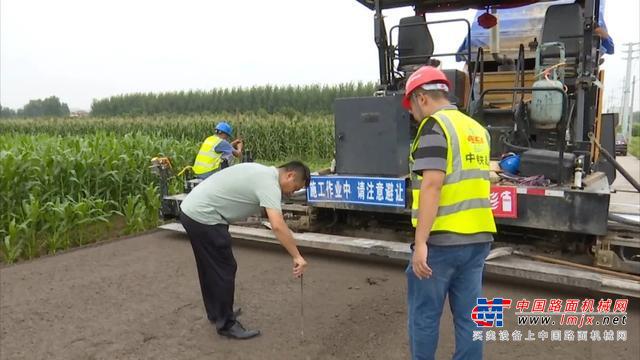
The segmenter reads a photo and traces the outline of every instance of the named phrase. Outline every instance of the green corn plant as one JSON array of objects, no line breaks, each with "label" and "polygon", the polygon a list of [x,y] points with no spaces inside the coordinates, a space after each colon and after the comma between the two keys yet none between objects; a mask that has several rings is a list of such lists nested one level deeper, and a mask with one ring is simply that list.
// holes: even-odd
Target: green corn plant
[{"label": "green corn plant", "polygon": [[141,201],[141,195],[129,195],[126,199],[126,203],[123,210],[123,213],[125,217],[126,224],[125,233],[128,234],[143,231],[145,227],[144,226],[145,217],[144,214],[144,207]]},{"label": "green corn plant", "polygon": [[3,261],[10,264],[15,262],[19,258],[22,253],[23,247],[23,243],[21,239],[21,232],[25,232],[26,228],[24,224],[17,225],[16,220],[12,219],[8,224],[7,230],[2,230],[2,242],[0,245],[0,254],[2,257]]},{"label": "green corn plant", "polygon": [[159,191],[155,185],[150,185],[145,188],[144,193],[144,202],[146,210],[146,214],[145,227],[150,228],[157,226],[159,217],[161,204],[159,197]]},{"label": "green corn plant", "polygon": [[73,240],[75,236],[76,230],[76,225],[77,221],[75,208],[73,203],[65,199],[60,205],[62,212],[62,217],[65,231],[62,237],[63,245],[64,249],[68,249],[75,243],[77,244],[78,242]]},{"label": "green corn plant", "polygon": [[45,240],[45,245],[48,254],[54,254],[58,251],[64,249],[63,244],[63,235],[66,230],[63,224],[56,224],[53,230]]},{"label": "green corn plant", "polygon": [[65,238],[69,230],[69,225],[65,220],[64,205],[63,205],[50,202],[46,204],[47,211],[43,220],[49,225],[44,229],[48,234],[45,241],[45,246],[48,254],[55,254],[57,251],[66,249],[65,244]]},{"label": "green corn plant", "polygon": [[74,214],[74,218],[78,220],[74,223],[77,227],[75,233],[74,239],[72,241],[74,246],[78,246],[82,245],[86,243],[86,233],[84,230],[86,226],[90,224],[92,220],[92,209],[90,205],[90,200],[84,200],[77,202],[72,202],[72,207]]},{"label": "green corn plant", "polygon": [[43,210],[40,201],[31,195],[28,200],[23,201],[22,206],[22,210],[24,215],[25,237],[26,239],[24,249],[24,255],[29,259],[39,256],[41,245],[38,240],[37,236],[40,229],[39,225]]}]

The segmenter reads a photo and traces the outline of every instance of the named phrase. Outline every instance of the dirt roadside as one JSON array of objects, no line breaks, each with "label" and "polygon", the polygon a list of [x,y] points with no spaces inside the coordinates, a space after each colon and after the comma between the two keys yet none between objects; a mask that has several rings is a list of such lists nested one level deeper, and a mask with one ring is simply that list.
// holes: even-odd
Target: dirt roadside
[{"label": "dirt roadside", "polygon": [[[405,298],[406,286],[402,267],[316,255],[309,256],[310,268],[305,278],[305,342],[300,339],[299,281],[290,278],[290,261],[282,249],[239,246],[234,250],[239,264],[236,301],[243,309],[242,322],[249,327],[262,329],[263,337],[242,342],[220,338],[204,317],[191,247],[183,235],[162,231],[7,267],[0,268],[0,359],[408,359]],[[635,359],[640,352],[640,307],[637,301],[630,304],[627,324],[628,340],[624,342],[526,342],[518,343],[494,342],[486,345],[485,359]],[[519,299],[548,298],[595,297],[591,294],[566,292],[488,280],[485,289],[486,296]],[[441,325],[439,358],[449,358],[453,350],[453,328],[450,312],[446,308]],[[513,314],[505,319],[506,329],[515,330],[515,320]],[[531,327],[536,333],[544,327]]]}]

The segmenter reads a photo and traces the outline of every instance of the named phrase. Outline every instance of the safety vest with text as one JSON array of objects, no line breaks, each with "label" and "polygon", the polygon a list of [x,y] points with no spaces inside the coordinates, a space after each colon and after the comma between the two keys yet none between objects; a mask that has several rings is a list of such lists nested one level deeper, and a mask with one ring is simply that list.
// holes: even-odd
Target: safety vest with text
[{"label": "safety vest with text", "polygon": [[215,134],[205,139],[205,140],[201,146],[197,155],[192,169],[195,174],[198,175],[210,172],[219,169],[222,162],[222,154],[215,151],[215,147],[223,140]]},{"label": "safety vest with text", "polygon": [[[497,232],[490,204],[490,182],[489,178],[490,164],[490,139],[487,130],[474,120],[455,109],[442,109],[431,116],[443,129],[447,142],[447,164],[443,187],[441,191],[437,215],[430,231],[443,231],[464,234],[472,234],[484,232]],[[422,177],[413,172],[414,159],[413,154],[418,147],[422,129],[429,118],[425,118],[421,123],[411,148],[410,155],[412,191],[412,225],[417,228],[420,191]]]}]

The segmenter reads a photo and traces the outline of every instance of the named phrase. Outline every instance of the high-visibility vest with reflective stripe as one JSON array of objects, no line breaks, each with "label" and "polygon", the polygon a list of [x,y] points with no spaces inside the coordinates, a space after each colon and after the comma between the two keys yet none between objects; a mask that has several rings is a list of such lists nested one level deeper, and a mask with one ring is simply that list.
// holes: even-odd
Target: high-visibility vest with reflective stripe
[{"label": "high-visibility vest with reflective stripe", "polygon": [[[479,123],[455,109],[443,109],[430,116],[440,125],[444,132],[447,140],[447,167],[443,186],[441,190],[438,211],[433,225],[430,231],[444,231],[465,234],[472,234],[484,232],[497,232],[490,204],[490,183],[489,179],[490,161],[490,140],[488,132]],[[422,177],[411,171],[412,189],[412,225],[417,228],[420,191]],[[414,160],[413,154],[418,147],[423,127],[429,118],[422,121],[412,145],[410,153],[410,163],[413,169]]]},{"label": "high-visibility vest with reflective stripe", "polygon": [[196,175],[207,173],[219,169],[222,162],[222,154],[218,153],[213,149],[223,140],[216,135],[214,135],[205,139],[205,140],[201,146],[197,155],[192,169]]}]

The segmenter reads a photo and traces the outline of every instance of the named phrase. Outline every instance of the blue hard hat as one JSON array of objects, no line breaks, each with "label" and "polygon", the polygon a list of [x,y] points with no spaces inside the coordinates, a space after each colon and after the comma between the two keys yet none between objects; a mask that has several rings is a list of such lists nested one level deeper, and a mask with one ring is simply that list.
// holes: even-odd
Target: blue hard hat
[{"label": "blue hard hat", "polygon": [[510,153],[503,156],[501,161],[499,163],[500,168],[504,171],[510,174],[516,174],[519,172],[520,160],[520,156],[514,153]]},{"label": "blue hard hat", "polygon": [[215,130],[222,132],[230,136],[232,136],[233,129],[231,125],[226,122],[223,121],[223,122],[218,123],[215,128]]}]

